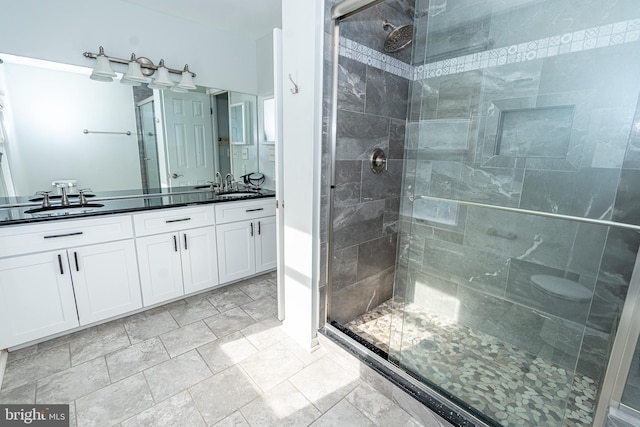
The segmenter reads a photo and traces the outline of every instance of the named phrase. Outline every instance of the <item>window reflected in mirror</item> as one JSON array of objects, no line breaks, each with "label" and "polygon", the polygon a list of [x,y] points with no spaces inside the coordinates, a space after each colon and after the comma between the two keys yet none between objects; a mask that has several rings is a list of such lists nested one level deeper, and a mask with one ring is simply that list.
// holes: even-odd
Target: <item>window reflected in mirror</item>
[{"label": "window reflected in mirror", "polygon": [[245,128],[246,118],[246,102],[240,102],[238,103],[230,104],[229,108],[230,120],[230,144],[248,144]]},{"label": "window reflected in mirror", "polygon": [[275,106],[275,102],[274,98],[267,98],[263,100],[263,135],[265,143],[275,143],[276,139],[276,125]]}]

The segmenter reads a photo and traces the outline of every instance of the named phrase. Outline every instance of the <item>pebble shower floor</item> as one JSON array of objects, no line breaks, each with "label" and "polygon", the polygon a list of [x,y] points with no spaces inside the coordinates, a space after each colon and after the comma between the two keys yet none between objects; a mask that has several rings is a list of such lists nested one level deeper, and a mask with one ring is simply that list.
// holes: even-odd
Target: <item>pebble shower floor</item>
[{"label": "pebble shower floor", "polygon": [[416,304],[404,302],[398,298],[389,300],[345,325],[349,329],[391,355],[402,368],[426,378],[462,400],[471,404],[475,409],[506,426],[530,426],[532,421],[537,426],[592,426],[597,386],[594,380],[578,373],[574,373],[493,337],[456,323],[445,317],[432,314]]}]

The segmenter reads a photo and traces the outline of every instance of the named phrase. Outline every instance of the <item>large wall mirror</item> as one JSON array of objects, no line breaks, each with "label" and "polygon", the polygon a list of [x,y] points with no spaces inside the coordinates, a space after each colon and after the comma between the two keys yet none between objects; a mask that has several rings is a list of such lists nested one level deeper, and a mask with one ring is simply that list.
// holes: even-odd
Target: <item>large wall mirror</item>
[{"label": "large wall mirror", "polygon": [[[73,181],[78,188],[90,187],[95,192],[131,190],[149,193],[180,187],[193,188],[214,180],[216,172],[233,174],[237,181],[246,173],[258,172],[259,144],[250,142],[257,140],[257,96],[203,87],[184,93],[149,89],[146,85],[134,87],[117,82],[107,83],[89,80],[92,69],[8,55],[0,53],[0,197],[29,196],[38,191],[53,190],[52,181]],[[230,105],[242,104],[244,111],[243,119],[244,145],[233,145],[231,137]]]}]

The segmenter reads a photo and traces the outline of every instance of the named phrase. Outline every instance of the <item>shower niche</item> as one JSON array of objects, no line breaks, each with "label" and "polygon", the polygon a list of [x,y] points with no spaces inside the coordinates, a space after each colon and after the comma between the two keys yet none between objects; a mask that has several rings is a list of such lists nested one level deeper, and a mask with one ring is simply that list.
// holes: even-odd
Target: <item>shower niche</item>
[{"label": "shower niche", "polygon": [[495,154],[503,156],[518,157],[565,158],[569,144],[574,111],[574,106],[558,106],[560,107],[532,108],[501,111],[499,120]]},{"label": "shower niche", "polygon": [[578,125],[584,125],[580,121],[585,115],[577,111],[577,106],[570,103],[555,105],[538,105],[536,97],[490,100],[484,119],[484,128],[479,135],[483,167],[509,167],[519,169],[529,168],[574,171],[580,168],[582,147],[576,127],[576,117],[578,113]]}]

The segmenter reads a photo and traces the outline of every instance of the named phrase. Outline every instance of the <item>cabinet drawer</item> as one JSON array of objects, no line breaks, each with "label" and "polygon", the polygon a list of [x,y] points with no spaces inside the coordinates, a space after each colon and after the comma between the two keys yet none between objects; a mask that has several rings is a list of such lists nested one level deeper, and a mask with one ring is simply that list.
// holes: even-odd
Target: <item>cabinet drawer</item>
[{"label": "cabinet drawer", "polygon": [[117,215],[101,217],[94,219],[57,220],[42,224],[0,227],[0,257],[4,257],[60,249],[72,246],[82,246],[92,244],[125,239],[133,237],[133,229],[130,215]]},{"label": "cabinet drawer", "polygon": [[209,205],[202,206],[171,209],[155,211],[150,213],[136,214],[133,217],[134,227],[136,236],[143,236],[168,232],[172,232],[197,227],[215,225],[215,219],[213,206]]},{"label": "cabinet drawer", "polygon": [[275,198],[269,198],[252,201],[243,201],[220,203],[215,206],[216,214],[216,220],[217,224],[220,224],[275,215]]}]

